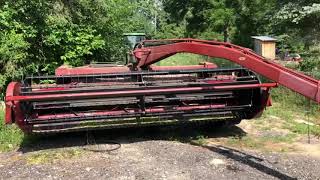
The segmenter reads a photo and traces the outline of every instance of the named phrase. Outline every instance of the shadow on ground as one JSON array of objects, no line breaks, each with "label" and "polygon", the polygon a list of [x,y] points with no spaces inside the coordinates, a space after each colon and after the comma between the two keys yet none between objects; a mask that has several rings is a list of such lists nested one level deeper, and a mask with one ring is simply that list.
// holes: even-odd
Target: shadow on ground
[{"label": "shadow on ground", "polygon": [[[267,160],[245,153],[245,152],[230,148],[223,146],[208,146],[204,145],[200,147],[202,147],[206,148],[227,158],[240,163],[246,165],[259,171],[265,174],[267,174],[275,178],[289,180],[295,180],[298,178],[294,178],[277,170],[274,168],[269,167],[264,164]],[[237,168],[230,165],[226,167],[230,170],[237,171],[239,170]]]},{"label": "shadow on ground", "polygon": [[[137,128],[117,129],[100,131],[96,131],[76,133],[69,133],[41,136],[26,136],[19,150],[24,153],[50,149],[54,149],[68,147],[79,147],[87,145],[89,140],[87,136],[93,137],[96,144],[104,144],[116,141],[121,144],[123,144],[153,140],[175,140],[186,143],[190,143],[197,146],[200,146],[225,157],[232,160],[251,167],[258,170],[263,173],[281,179],[295,179],[273,168],[268,167],[265,162],[269,162],[267,160],[254,156],[238,150],[222,146],[209,146],[196,143],[192,140],[201,136],[208,138],[235,137],[241,138],[247,134],[240,128],[236,126],[226,127],[203,127],[199,126],[195,127],[185,125],[183,126],[159,127]],[[227,166],[228,169],[238,171],[231,166]]]},{"label": "shadow on ground", "polygon": [[122,144],[153,140],[174,140],[189,143],[193,139],[201,137],[211,138],[226,137],[241,137],[247,134],[240,128],[236,126],[226,127],[220,127],[200,126],[182,125],[180,126],[156,127],[126,128],[122,129],[105,130],[82,132],[70,133],[66,133],[46,135],[29,135],[25,136],[21,145],[20,146],[19,151],[24,153],[42,150],[69,147],[74,147],[83,146],[93,141],[98,144],[103,144],[116,141]]}]

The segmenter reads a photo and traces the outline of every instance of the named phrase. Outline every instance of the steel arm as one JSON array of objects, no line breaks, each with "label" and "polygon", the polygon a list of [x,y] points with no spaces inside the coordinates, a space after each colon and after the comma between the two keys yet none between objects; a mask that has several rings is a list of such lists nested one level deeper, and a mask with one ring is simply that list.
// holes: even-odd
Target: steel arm
[{"label": "steel arm", "polygon": [[284,67],[268,60],[254,53],[252,50],[227,43],[223,43],[214,41],[209,41],[190,39],[174,39],[172,40],[144,41],[136,47],[133,53],[137,61],[136,68],[145,68],[161,60],[178,53],[184,53],[184,52],[225,59],[233,62],[264,76],[269,79],[274,81],[308,98],[320,103],[320,81],[290,69]]}]

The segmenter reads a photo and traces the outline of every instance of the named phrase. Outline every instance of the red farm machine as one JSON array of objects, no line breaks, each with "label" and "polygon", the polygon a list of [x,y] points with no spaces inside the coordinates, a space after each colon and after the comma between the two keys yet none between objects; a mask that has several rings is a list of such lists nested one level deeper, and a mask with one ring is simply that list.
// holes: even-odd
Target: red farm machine
[{"label": "red farm machine", "polygon": [[[129,53],[126,65],[119,65],[97,64],[73,68],[62,66],[56,70],[55,75],[47,76],[28,77],[20,82],[11,82],[8,86],[5,99],[6,109],[5,120],[6,124],[16,123],[25,133],[39,133],[62,132],[81,130],[114,128],[136,126],[144,126],[196,122],[225,122],[231,124],[239,123],[243,119],[251,119],[259,116],[270,103],[269,90],[280,84],[302,95],[319,103],[320,99],[320,81],[286,68],[267,60],[248,49],[227,43],[192,39],[144,40],[143,34],[132,34],[127,36],[133,50]],[[198,65],[182,66],[157,66],[156,63],[178,53],[190,53],[225,59],[239,65],[238,67],[228,68],[218,67],[213,63],[203,63]],[[262,83],[259,79],[257,73],[269,79],[271,83]],[[42,82],[51,82],[46,85]]]}]

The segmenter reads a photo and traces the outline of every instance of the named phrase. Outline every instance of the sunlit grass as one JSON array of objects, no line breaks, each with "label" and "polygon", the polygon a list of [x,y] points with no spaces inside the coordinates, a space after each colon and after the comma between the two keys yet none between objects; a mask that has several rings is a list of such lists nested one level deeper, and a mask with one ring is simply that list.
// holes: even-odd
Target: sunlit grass
[{"label": "sunlit grass", "polygon": [[187,65],[198,65],[199,63],[207,61],[206,60],[203,56],[191,54],[185,53],[181,53],[167,58],[157,63],[157,65],[164,66],[170,66]]},{"label": "sunlit grass", "polygon": [[[300,95],[282,87],[273,90],[272,95],[274,102],[273,107],[271,107],[265,112],[265,116],[275,116],[280,118],[283,122],[283,128],[287,129],[295,133],[302,134],[307,134],[309,130],[310,133],[316,136],[320,136],[320,111],[319,106],[315,103],[308,100]],[[309,126],[305,123],[300,123],[296,121],[300,119],[314,124]]]},{"label": "sunlit grass", "polygon": [[4,110],[2,109],[0,109],[0,152],[8,151],[13,150],[19,147],[20,144],[22,143],[24,135],[23,134],[20,129],[15,126],[16,125],[9,126],[5,125],[4,122]]},{"label": "sunlit grass", "polygon": [[225,67],[223,68],[233,67],[237,66],[237,65],[228,60],[217,58],[213,58],[206,56],[193,54],[187,53],[181,53],[173,56],[171,56],[157,63],[157,65],[162,66],[168,66],[195,65],[199,65],[199,63],[207,62],[211,62],[217,65],[219,66],[217,67]]},{"label": "sunlit grass", "polygon": [[25,158],[27,163],[33,165],[40,164],[53,163],[57,161],[69,159],[76,158],[82,155],[85,151],[81,149],[77,148],[69,148],[67,149],[56,149],[40,151],[35,153],[32,153]]}]

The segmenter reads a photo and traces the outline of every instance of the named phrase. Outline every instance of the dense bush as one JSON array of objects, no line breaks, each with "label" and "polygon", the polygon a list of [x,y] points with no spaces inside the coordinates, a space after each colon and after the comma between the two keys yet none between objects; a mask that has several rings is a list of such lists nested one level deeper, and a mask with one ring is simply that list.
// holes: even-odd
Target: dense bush
[{"label": "dense bush", "polygon": [[7,83],[12,80],[19,79],[24,75],[31,74],[52,73],[55,68],[65,63],[66,64],[77,66],[92,61],[115,61],[122,60],[123,56],[122,43],[122,34],[125,32],[136,31],[140,27],[139,22],[133,22],[134,13],[137,6],[129,1],[125,0],[114,1],[110,0],[88,1],[90,0],[66,1],[56,1],[46,0],[34,1],[21,0],[17,1],[0,1],[0,88],[4,88]]},{"label": "dense bush", "polygon": [[319,3],[307,0],[301,0],[293,2],[284,0],[279,1],[251,0],[206,0],[202,1],[190,0],[98,0],[94,1],[88,0],[75,0],[71,1],[55,0],[17,0],[15,1],[0,1],[0,89],[5,87],[9,81],[19,79],[27,74],[35,74],[52,73],[55,68],[63,64],[76,66],[95,61],[124,61],[124,52],[122,34],[126,32],[145,32],[149,37],[160,38],[194,37],[198,38],[223,40],[250,47],[252,35],[263,35],[270,34],[279,37],[287,37],[280,45],[299,52],[305,51],[308,56],[300,69],[319,77],[319,59],[315,58],[320,54],[316,45],[319,41],[319,26],[320,16]]},{"label": "dense bush", "polygon": [[312,58],[308,58],[304,59],[304,60],[300,65],[300,69],[305,72],[306,72],[306,74],[310,75],[317,78],[318,79],[320,79],[320,58],[318,57],[310,57]]}]

